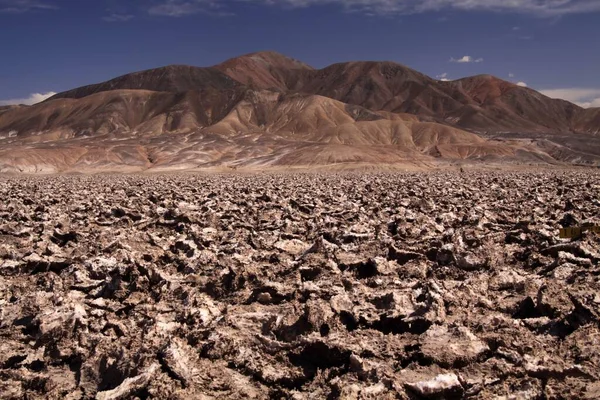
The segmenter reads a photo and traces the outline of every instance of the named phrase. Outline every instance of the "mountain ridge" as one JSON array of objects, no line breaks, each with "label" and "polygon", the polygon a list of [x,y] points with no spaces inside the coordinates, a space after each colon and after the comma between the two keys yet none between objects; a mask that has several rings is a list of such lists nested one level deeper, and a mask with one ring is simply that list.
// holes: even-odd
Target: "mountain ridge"
[{"label": "mountain ridge", "polygon": [[[213,88],[231,88],[239,84],[251,88],[316,94],[375,110],[414,114],[432,118],[437,122],[454,125],[464,129],[480,132],[521,131],[557,131],[590,132],[595,129],[595,117],[593,126],[588,126],[586,116],[595,114],[594,109],[585,109],[564,100],[550,98],[530,88],[522,87],[491,75],[478,75],[445,82],[439,81],[399,63],[388,61],[356,61],[333,64],[324,68],[316,69],[294,59],[272,51],[252,53],[230,59],[213,67],[198,67],[174,65],[129,74],[104,82],[75,89],[57,94],[46,101],[67,97],[81,98],[98,91],[117,89],[143,89],[157,91],[181,92],[206,88],[207,81]],[[181,68],[187,73],[188,79],[171,79],[156,81],[157,77],[169,76]],[[503,112],[511,118],[501,120],[497,116]]]},{"label": "mountain ridge", "polygon": [[395,62],[345,62],[318,69],[275,52],[258,52],[230,59],[213,67],[199,67],[175,65],[126,74],[110,80],[69,90],[33,106],[0,107],[0,171],[54,171],[143,170],[254,166],[353,164],[419,164],[467,162],[528,163],[556,164],[567,163],[593,164],[600,159],[600,138],[594,135],[600,131],[600,110],[584,109],[565,101],[551,99],[529,88],[523,88],[490,75],[480,75],[443,83]]}]

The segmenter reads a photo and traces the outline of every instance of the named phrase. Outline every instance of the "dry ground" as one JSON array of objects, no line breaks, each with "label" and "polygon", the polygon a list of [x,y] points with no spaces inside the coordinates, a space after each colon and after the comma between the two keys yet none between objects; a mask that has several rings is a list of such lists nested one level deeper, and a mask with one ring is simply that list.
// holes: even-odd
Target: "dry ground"
[{"label": "dry ground", "polygon": [[496,172],[471,171],[460,173],[380,173],[297,174],[7,177],[0,180],[0,398],[96,398],[100,399],[165,398],[419,399],[424,398],[568,399],[600,397],[600,238],[589,233],[576,242],[557,238],[560,227],[600,221],[600,173],[585,171]]}]

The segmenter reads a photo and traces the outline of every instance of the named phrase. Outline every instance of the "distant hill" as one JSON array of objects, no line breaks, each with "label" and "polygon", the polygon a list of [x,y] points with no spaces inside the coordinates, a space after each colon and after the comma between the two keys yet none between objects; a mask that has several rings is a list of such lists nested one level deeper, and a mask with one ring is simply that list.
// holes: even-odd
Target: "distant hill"
[{"label": "distant hill", "polygon": [[213,67],[170,66],[125,75],[102,83],[90,85],[60,93],[38,105],[0,107],[0,171],[23,171],[40,172],[203,168],[219,166],[322,165],[343,163],[428,165],[440,162],[551,163],[563,162],[593,164],[600,158],[600,144],[596,135],[600,130],[600,109],[584,109],[566,101],[551,99],[529,88],[524,88],[488,75],[477,76],[450,82],[438,81],[402,65],[390,62],[348,62],[317,69],[274,52],[261,52],[235,58]]}]

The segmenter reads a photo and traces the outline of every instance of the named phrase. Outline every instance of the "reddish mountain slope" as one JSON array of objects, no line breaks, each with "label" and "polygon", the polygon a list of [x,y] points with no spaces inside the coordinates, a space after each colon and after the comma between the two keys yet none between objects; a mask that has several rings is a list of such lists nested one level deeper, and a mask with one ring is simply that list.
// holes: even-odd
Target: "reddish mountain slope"
[{"label": "reddish mountain slope", "polygon": [[566,101],[549,98],[532,89],[518,86],[489,75],[482,75],[463,79],[453,82],[461,92],[465,93],[470,100],[471,113],[464,108],[452,112],[450,116],[456,118],[461,118],[457,121],[458,125],[478,130],[494,130],[489,128],[496,126],[501,129],[515,132],[524,131],[544,131],[567,132],[575,129],[574,121],[578,113],[584,111],[579,107]]},{"label": "reddish mountain slope", "polygon": [[294,80],[304,72],[311,71],[315,69],[297,60],[287,57],[275,52],[260,52],[246,55],[228,60],[214,67],[237,81],[256,89],[271,89],[283,91],[289,90],[289,85],[294,83]]},{"label": "reddish mountain slope", "polygon": [[345,103],[359,105],[372,110],[382,110],[400,113],[411,113],[430,118],[436,121],[482,132],[548,132],[591,131],[595,128],[587,124],[583,109],[571,103],[547,97],[531,89],[518,86],[488,75],[477,76],[450,82],[441,82],[402,65],[390,62],[354,62],[335,64],[320,70],[315,70],[305,66],[284,67],[294,62],[279,55],[257,53],[227,61],[225,65],[236,65],[235,69],[217,66],[222,72],[243,83],[251,82],[258,87],[315,94],[336,99]]}]

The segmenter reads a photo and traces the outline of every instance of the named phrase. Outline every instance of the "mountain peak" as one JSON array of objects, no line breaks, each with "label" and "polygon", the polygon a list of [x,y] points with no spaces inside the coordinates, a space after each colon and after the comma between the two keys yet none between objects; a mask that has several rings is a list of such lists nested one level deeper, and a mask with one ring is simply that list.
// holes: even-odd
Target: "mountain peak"
[{"label": "mountain peak", "polygon": [[232,58],[218,65],[217,68],[223,66],[231,68],[239,64],[257,63],[258,64],[268,65],[275,68],[298,69],[302,69],[313,70],[314,68],[305,63],[277,52],[275,51],[260,51],[258,52],[250,53],[238,57]]},{"label": "mountain peak", "polygon": [[297,74],[301,73],[314,71],[314,68],[302,62],[273,51],[262,51],[244,55],[230,59],[214,67],[230,77],[246,85],[259,89],[264,89],[289,90],[289,83],[297,79]]}]

